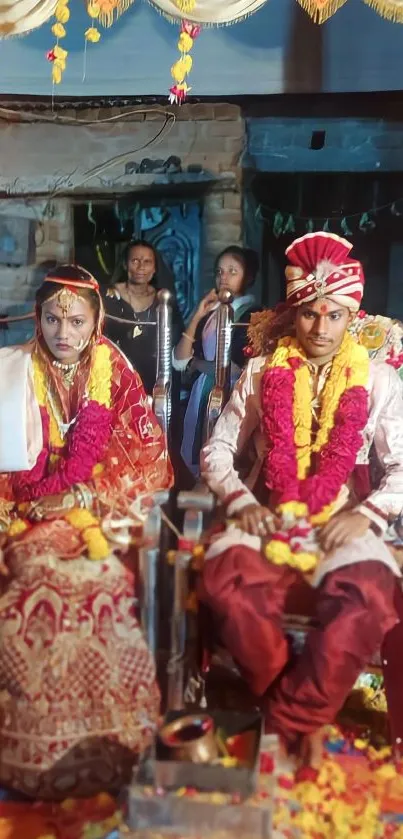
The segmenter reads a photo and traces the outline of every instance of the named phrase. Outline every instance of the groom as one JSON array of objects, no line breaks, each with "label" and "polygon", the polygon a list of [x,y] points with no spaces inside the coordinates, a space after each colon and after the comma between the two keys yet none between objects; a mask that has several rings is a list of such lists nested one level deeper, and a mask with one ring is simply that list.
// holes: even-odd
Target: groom
[{"label": "groom", "polygon": [[[298,238],[287,250],[287,304],[277,316],[255,325],[255,357],[249,362],[202,455],[202,475],[226,510],[227,527],[213,539],[207,552],[199,596],[213,613],[220,637],[255,694],[263,698],[267,730],[277,732],[288,750],[298,750],[315,762],[320,728],[334,719],[363,668],[380,647],[385,636],[399,622],[394,599],[399,597],[399,569],[383,538],[389,523],[403,509],[403,402],[400,380],[391,366],[369,361],[367,351],[353,340],[348,331],[362,299],[364,279],[361,263],[349,258],[351,243],[325,231]],[[283,614],[296,610],[295,601],[303,611],[313,606],[314,622],[301,655],[292,660],[282,626]],[[384,474],[378,486],[370,485],[369,453],[374,454]],[[241,454],[249,456],[250,467],[241,479],[236,467]]]}]

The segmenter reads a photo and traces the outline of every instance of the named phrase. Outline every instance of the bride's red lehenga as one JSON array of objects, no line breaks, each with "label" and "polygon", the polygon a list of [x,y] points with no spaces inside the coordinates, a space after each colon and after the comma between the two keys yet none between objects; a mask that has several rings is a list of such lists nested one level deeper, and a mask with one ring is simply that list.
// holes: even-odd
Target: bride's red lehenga
[{"label": "bride's red lehenga", "polygon": [[[58,400],[65,423],[77,418],[67,434],[64,448],[53,447],[49,405],[40,405],[43,445],[32,471],[0,474],[0,518],[12,517],[11,527],[3,535],[3,549],[9,576],[0,578],[0,783],[36,797],[63,797],[117,788],[129,778],[133,762],[149,740],[158,718],[160,700],[153,660],[139,628],[134,606],[135,576],[126,563],[110,549],[104,559],[90,561],[85,534],[59,510],[48,520],[24,522],[24,503],[62,492],[68,495],[71,483],[85,485],[92,491],[98,523],[111,513],[114,517],[127,514],[132,500],[172,485],[172,471],[161,430],[149,406],[140,379],[113,345],[100,337],[81,361],[73,386],[68,388],[40,342],[24,348],[10,348],[0,351],[0,377],[3,353],[31,353],[31,365],[44,376],[50,393]],[[111,372],[110,405],[106,408],[88,399],[86,393],[96,348],[106,348]]]}]

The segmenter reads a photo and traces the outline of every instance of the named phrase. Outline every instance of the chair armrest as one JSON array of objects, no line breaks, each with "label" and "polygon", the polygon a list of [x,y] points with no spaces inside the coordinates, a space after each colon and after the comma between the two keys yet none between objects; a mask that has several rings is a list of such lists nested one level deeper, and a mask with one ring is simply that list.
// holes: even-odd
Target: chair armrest
[{"label": "chair armrest", "polygon": [[206,513],[210,513],[214,510],[216,503],[215,496],[210,492],[205,484],[198,484],[193,490],[180,492],[178,495],[177,500],[178,509],[185,510],[195,510]]}]

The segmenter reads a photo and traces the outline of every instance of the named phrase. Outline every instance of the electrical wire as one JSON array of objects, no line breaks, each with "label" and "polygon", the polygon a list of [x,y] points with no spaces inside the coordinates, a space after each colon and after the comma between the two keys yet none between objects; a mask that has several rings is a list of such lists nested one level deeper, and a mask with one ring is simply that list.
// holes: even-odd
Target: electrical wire
[{"label": "electrical wire", "polygon": [[148,114],[162,114],[164,117],[169,116],[176,123],[176,115],[174,111],[159,107],[153,108],[141,108],[135,109],[100,119],[88,120],[81,120],[75,117],[64,117],[58,114],[52,116],[45,114],[35,115],[29,112],[0,106],[0,118],[7,122],[10,122],[10,116],[23,116],[23,118],[18,119],[18,123],[46,123],[74,125],[78,124],[85,125],[94,125],[120,121],[127,122],[125,118],[137,114],[142,113],[146,116]]}]

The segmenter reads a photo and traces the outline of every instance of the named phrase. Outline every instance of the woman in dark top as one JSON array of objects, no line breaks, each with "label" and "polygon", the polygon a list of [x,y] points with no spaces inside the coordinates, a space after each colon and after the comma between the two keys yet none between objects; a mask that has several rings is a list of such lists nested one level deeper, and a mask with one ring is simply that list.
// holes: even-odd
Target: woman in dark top
[{"label": "woman in dark top", "polygon": [[[151,324],[156,321],[157,296],[158,286],[157,267],[159,259],[156,249],[148,242],[141,240],[133,240],[127,247],[124,260],[127,277],[107,291],[105,303],[106,314],[132,321],[136,321]],[[155,326],[119,323],[107,317],[105,333],[125,354],[141,377],[147,394],[151,396],[156,379],[157,339]],[[183,327],[179,310],[173,305],[173,340],[174,346],[180,335]]]},{"label": "woman in dark top", "polygon": [[[199,460],[205,416],[209,395],[214,383],[218,300],[218,291],[226,289],[233,294],[234,323],[248,324],[252,313],[259,310],[250,289],[256,278],[259,266],[258,256],[254,251],[236,246],[232,246],[225,249],[217,258],[215,265],[216,286],[202,300],[197,308],[173,353],[173,367],[178,371],[189,369],[191,373],[199,374],[192,388],[185,416],[181,452],[182,457],[188,468],[196,478],[199,473]],[[232,333],[231,354],[231,381],[233,386],[245,363],[244,349],[247,344],[247,325],[235,328]]]}]

